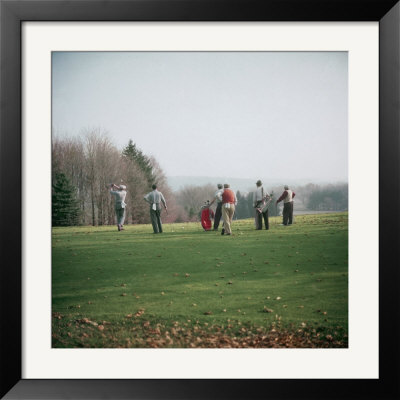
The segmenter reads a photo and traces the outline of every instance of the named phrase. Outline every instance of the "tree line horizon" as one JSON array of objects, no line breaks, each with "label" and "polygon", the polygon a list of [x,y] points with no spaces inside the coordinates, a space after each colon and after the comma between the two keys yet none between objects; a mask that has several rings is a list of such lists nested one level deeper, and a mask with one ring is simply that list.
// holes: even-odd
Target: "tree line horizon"
[{"label": "tree line horizon", "polygon": [[[107,134],[98,129],[85,131],[81,136],[69,138],[53,137],[52,144],[52,226],[101,225],[115,225],[114,201],[109,192],[110,183],[127,185],[126,212],[125,224],[150,224],[148,205],[143,199],[144,195],[152,190],[151,186],[155,183],[166,199],[168,207],[168,215],[163,215],[163,223],[193,222],[200,221],[200,209],[207,200],[212,200],[217,189],[217,182],[199,186],[186,185],[174,192],[168,184],[167,177],[156,159],[146,155],[131,139],[121,151],[113,144]],[[348,183],[321,185],[310,183],[292,188],[296,193],[296,207],[311,211],[346,211],[348,207]],[[236,194],[238,202],[234,219],[244,219],[254,217],[253,197],[251,192],[242,192],[232,187]],[[270,216],[279,215],[279,208],[274,204],[283,190],[283,186],[264,187],[274,198],[269,210]]]}]

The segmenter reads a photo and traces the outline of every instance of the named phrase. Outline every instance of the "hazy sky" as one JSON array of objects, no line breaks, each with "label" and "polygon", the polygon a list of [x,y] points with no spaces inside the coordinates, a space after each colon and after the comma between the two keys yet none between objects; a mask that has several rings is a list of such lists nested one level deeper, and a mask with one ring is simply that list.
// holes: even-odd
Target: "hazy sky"
[{"label": "hazy sky", "polygon": [[145,154],[152,155],[157,159],[167,176],[175,175],[246,178],[269,177],[273,179],[303,179],[331,181],[347,181],[348,91],[346,52],[55,52],[53,56],[52,72],[53,132],[58,135],[78,136],[84,129],[99,128],[108,132],[110,138],[120,150],[131,138]]}]

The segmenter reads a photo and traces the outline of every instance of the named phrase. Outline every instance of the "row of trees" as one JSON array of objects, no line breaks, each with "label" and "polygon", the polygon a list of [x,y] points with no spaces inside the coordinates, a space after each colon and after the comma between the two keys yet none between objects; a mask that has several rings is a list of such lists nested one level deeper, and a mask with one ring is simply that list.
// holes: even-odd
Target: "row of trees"
[{"label": "row of trees", "polygon": [[[255,212],[253,198],[253,192],[247,193],[243,193],[243,194],[239,191],[237,191],[236,195],[238,202],[235,212],[237,219],[244,219],[254,217]],[[275,203],[276,199],[275,194],[272,190],[270,194],[273,198],[273,199],[269,207],[269,216],[275,216],[279,215],[279,211],[277,206]]]},{"label": "row of trees", "polygon": [[176,200],[179,206],[183,208],[187,216],[187,220],[192,221],[199,221],[199,213],[201,208],[208,199],[211,202],[214,197],[214,194],[216,190],[216,187],[210,184],[200,186],[186,185],[180,190],[176,194]]},{"label": "row of trees", "polygon": [[171,189],[168,187],[165,175],[155,159],[146,156],[131,140],[122,151],[118,150],[105,133],[98,130],[92,130],[79,137],[71,138],[54,138],[52,145],[52,221],[54,226],[74,225],[78,224],[89,225],[115,224],[115,216],[113,200],[109,193],[109,188],[111,183],[119,184],[124,183],[128,188],[127,194],[126,223],[149,223],[148,204],[143,200],[143,196],[151,190],[151,185],[155,182],[168,200],[169,214],[164,221],[169,222],[175,221],[183,211],[175,204]]},{"label": "row of trees", "polygon": [[[205,201],[213,199],[216,189],[216,185],[209,184],[201,186],[188,185],[174,193],[168,186],[166,176],[155,159],[144,154],[131,140],[122,150],[118,150],[105,133],[98,130],[92,130],[79,137],[73,138],[54,138],[52,145],[52,216],[53,226],[84,225],[106,225],[115,223],[114,201],[109,192],[110,183],[124,184],[128,187],[127,194],[126,223],[149,223],[148,205],[142,197],[151,190],[151,184],[156,183],[167,199],[168,215],[164,215],[163,221],[170,222],[198,221],[201,208]],[[348,189],[347,184],[319,186],[312,184],[294,188],[296,195],[296,208],[330,211],[348,210]],[[238,202],[235,215],[236,219],[254,218],[253,193],[236,192]],[[274,199],[269,208],[270,216],[279,215],[279,210],[274,201],[281,195],[282,187],[269,189]]]},{"label": "row of trees", "polygon": [[[292,188],[296,194],[296,210],[325,211],[343,211],[348,209],[348,184],[322,185],[308,184],[306,185]],[[199,219],[199,210],[206,200],[212,200],[216,190],[216,186],[210,184],[201,186],[188,185],[184,187],[176,193],[176,201],[185,211],[189,221],[195,221]],[[249,192],[236,191],[238,203],[235,211],[235,219],[244,219],[254,217],[255,212],[253,204],[253,193],[250,189]],[[271,189],[267,188],[268,191],[273,198],[269,208],[269,216],[275,216],[279,215],[282,204],[276,205],[276,201],[283,192],[283,187],[275,187]]]},{"label": "row of trees", "polygon": [[[176,193],[176,200],[179,205],[183,207],[190,221],[195,221],[199,220],[199,210],[207,200],[213,201],[212,200],[217,189],[216,185],[209,184],[201,186],[186,185]],[[238,203],[236,207],[234,219],[244,219],[253,217],[255,212],[253,204],[253,193],[243,193],[237,190],[236,194]],[[270,206],[269,211],[271,216],[278,215],[278,209],[274,202]],[[274,192],[270,193],[274,196]]]},{"label": "row of trees", "polygon": [[296,198],[301,201],[305,209],[315,211],[343,211],[348,210],[348,183],[339,183],[337,184],[319,185],[313,184],[309,184],[296,188]]}]

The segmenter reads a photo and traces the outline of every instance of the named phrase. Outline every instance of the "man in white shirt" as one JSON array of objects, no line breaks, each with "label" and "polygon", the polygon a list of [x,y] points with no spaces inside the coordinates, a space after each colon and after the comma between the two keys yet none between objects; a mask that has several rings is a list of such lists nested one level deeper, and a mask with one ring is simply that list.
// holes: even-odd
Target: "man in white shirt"
[{"label": "man in white shirt", "polygon": [[[110,191],[110,192],[115,198],[115,210],[117,219],[117,223],[118,231],[124,230],[123,226],[125,215],[125,207],[126,205],[125,200],[127,192],[126,191],[126,186],[124,185],[120,185],[118,186],[114,184],[111,184]],[[113,189],[117,189],[118,190],[113,190]]]},{"label": "man in white shirt", "polygon": [[144,200],[150,204],[150,216],[153,229],[154,233],[163,233],[162,227],[161,214],[161,202],[167,212],[167,207],[165,199],[162,193],[157,190],[157,187],[154,183],[152,186],[153,191],[144,196]]},{"label": "man in white shirt", "polygon": [[218,190],[215,192],[214,199],[211,201],[210,206],[215,202],[217,202],[217,205],[214,218],[214,224],[213,228],[216,232],[218,229],[222,214],[222,197],[223,187],[222,183],[217,185]]},{"label": "man in white shirt", "polygon": [[262,219],[264,219],[265,229],[268,230],[269,228],[269,215],[268,208],[264,211],[263,211],[266,201],[270,197],[268,193],[264,191],[261,180],[258,180],[256,183],[257,188],[253,193],[253,205],[255,209],[255,224],[257,230],[262,230]]},{"label": "man in white shirt", "polygon": [[280,197],[276,202],[277,205],[282,200],[284,201],[283,216],[283,225],[292,225],[293,221],[293,198],[295,197],[295,193],[291,190],[290,190],[288,185],[284,185],[284,191]]}]

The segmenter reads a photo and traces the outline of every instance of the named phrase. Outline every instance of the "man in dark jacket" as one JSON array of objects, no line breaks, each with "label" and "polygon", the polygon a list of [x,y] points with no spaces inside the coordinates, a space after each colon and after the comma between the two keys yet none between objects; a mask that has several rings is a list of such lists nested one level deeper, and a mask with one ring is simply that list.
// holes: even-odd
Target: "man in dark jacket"
[{"label": "man in dark jacket", "polygon": [[217,203],[214,220],[214,227],[213,227],[215,231],[218,230],[218,229],[222,214],[222,197],[223,187],[222,183],[217,185],[217,190],[214,195],[214,199],[211,201],[210,206],[215,202],[217,202]]}]

